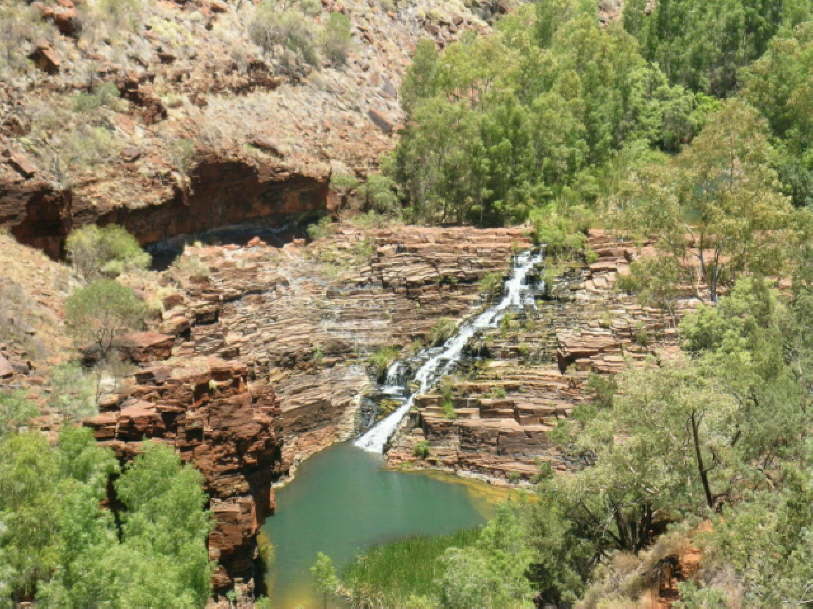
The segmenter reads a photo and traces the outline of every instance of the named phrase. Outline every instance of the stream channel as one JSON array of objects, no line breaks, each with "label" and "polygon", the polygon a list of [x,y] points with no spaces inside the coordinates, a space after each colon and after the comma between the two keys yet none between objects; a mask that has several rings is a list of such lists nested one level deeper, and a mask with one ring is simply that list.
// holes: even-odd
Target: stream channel
[{"label": "stream channel", "polygon": [[315,593],[309,570],[319,551],[329,554],[339,571],[372,546],[416,535],[441,535],[481,525],[492,513],[496,502],[506,496],[486,484],[452,476],[390,470],[385,468],[383,453],[389,440],[411,408],[414,396],[431,389],[442,376],[451,372],[463,357],[464,348],[477,332],[496,325],[508,311],[534,307],[534,300],[541,287],[535,279],[535,270],[542,260],[542,252],[527,252],[516,257],[510,276],[504,283],[502,299],[482,313],[461,323],[454,334],[442,346],[426,349],[407,362],[397,362],[390,367],[386,383],[379,387],[379,394],[402,403],[395,411],[377,423],[355,442],[336,445],[310,458],[298,468],[295,478],[277,492],[277,513],[267,520],[264,529],[272,544],[275,556],[267,574],[267,587],[274,609],[316,609],[322,605]]}]

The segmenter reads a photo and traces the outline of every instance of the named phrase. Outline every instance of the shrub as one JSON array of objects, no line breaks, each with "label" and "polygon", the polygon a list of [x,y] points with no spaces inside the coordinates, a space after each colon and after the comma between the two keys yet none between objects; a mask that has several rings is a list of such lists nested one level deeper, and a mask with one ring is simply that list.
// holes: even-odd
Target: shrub
[{"label": "shrub", "polygon": [[78,112],[90,112],[96,110],[101,107],[108,107],[115,108],[120,100],[120,93],[115,84],[108,82],[97,86],[89,93],[80,93],[75,96],[74,101],[74,110]]},{"label": "shrub", "polygon": [[337,12],[332,12],[329,17],[323,33],[323,46],[325,54],[330,61],[336,65],[343,65],[346,61],[348,52],[352,41],[351,24],[350,19],[344,14]]},{"label": "shrub", "polygon": [[429,340],[431,345],[436,346],[441,344],[448,340],[454,333],[456,329],[456,324],[454,320],[447,318],[442,318],[436,322],[429,332]]},{"label": "shrub", "polygon": [[422,459],[426,459],[430,453],[429,443],[425,440],[420,440],[422,441],[417,442],[413,450],[414,456]]},{"label": "shrub", "polygon": [[646,325],[642,322],[638,322],[635,326],[633,337],[634,342],[640,346],[645,347],[649,345],[651,341]]},{"label": "shrub", "polygon": [[102,358],[106,357],[118,336],[127,331],[141,328],[146,314],[146,306],[131,289],[109,279],[99,279],[73,292],[66,302],[65,320],[69,331],[76,341],[82,344],[92,343]]},{"label": "shrub", "polygon": [[579,256],[585,256],[585,250],[587,243],[585,231],[590,224],[591,218],[590,213],[584,208],[572,204],[565,209],[560,209],[554,205],[549,205],[532,211],[531,218],[534,228],[533,237],[535,242],[545,245],[546,254],[556,259],[567,259]]},{"label": "shrub", "polygon": [[480,291],[486,294],[489,300],[499,294],[503,285],[502,274],[495,272],[484,275],[479,281],[479,285]]},{"label": "shrub", "polygon": [[69,362],[54,367],[50,373],[51,393],[49,399],[49,406],[58,413],[62,421],[77,421],[97,414],[96,385],[94,379],[83,371],[82,366],[74,362]]},{"label": "shrub", "polygon": [[355,176],[349,174],[339,173],[332,173],[330,179],[330,186],[335,191],[345,195],[358,188],[361,183]]},{"label": "shrub", "polygon": [[612,408],[614,397],[618,390],[618,384],[614,376],[591,373],[587,380],[586,387],[593,395],[592,401],[596,406],[606,409]]},{"label": "shrub", "polygon": [[71,232],[66,241],[66,248],[69,259],[78,273],[86,280],[92,280],[101,277],[115,277],[126,271],[147,268],[151,260],[150,255],[142,250],[135,238],[124,228],[117,225],[100,226],[88,225]]},{"label": "shrub", "polygon": [[368,177],[367,182],[363,184],[361,191],[364,197],[368,209],[383,214],[395,214],[398,210],[398,198],[396,194],[396,186],[393,180],[385,176],[378,174],[373,174]]},{"label": "shrub", "polygon": [[64,164],[70,169],[74,170],[96,165],[111,159],[119,152],[120,145],[113,131],[103,127],[84,124],[67,134],[64,139],[57,143],[57,153],[59,157],[57,163]]},{"label": "shrub", "polygon": [[399,352],[395,347],[386,346],[378,349],[368,358],[368,362],[372,366],[376,377],[380,377],[395,360],[397,359]]},{"label": "shrub", "polygon": [[333,219],[329,216],[324,216],[319,221],[308,226],[307,229],[308,236],[314,241],[328,237],[335,233],[336,227],[333,222]]},{"label": "shrub", "polygon": [[316,50],[313,24],[309,23],[302,11],[295,8],[288,8],[281,10],[272,0],[265,0],[256,10],[254,18],[249,26],[249,34],[252,40],[265,51],[269,52],[277,45],[281,45],[297,54],[308,64],[315,65],[318,61],[318,56]]},{"label": "shrub", "polygon": [[7,392],[0,392],[0,438],[7,434],[16,432],[18,428],[26,423],[32,418],[38,414],[38,410],[34,404],[26,398],[25,394],[21,391]]},{"label": "shrub", "polygon": [[27,58],[30,41],[39,38],[44,28],[38,10],[20,3],[7,2],[0,5],[0,75],[10,76],[9,72],[16,71],[27,71],[33,63]]},{"label": "shrub", "polygon": [[116,35],[125,32],[134,32],[142,26],[144,20],[145,8],[143,0],[97,0],[92,3],[88,3],[87,8],[82,15],[83,34],[87,30],[105,30],[111,35]]},{"label": "shrub", "polygon": [[195,145],[192,140],[185,138],[180,138],[173,141],[170,146],[170,158],[177,171],[186,176],[192,168],[195,152]]}]

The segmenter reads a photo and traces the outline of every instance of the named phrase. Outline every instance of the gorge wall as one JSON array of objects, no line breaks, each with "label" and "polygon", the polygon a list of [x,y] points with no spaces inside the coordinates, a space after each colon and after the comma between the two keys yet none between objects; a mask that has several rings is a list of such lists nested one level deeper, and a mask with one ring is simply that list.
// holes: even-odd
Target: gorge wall
[{"label": "gorge wall", "polygon": [[[332,175],[363,175],[376,167],[382,154],[392,149],[403,117],[397,93],[417,41],[427,37],[442,46],[467,30],[488,29],[490,20],[510,7],[508,0],[447,1],[421,0],[394,8],[386,2],[359,0],[323,0],[321,14],[303,17],[314,32],[323,26],[332,12],[342,13],[350,19],[351,35],[344,62],[332,62],[326,55],[308,63],[281,45],[262,50],[251,36],[255,4],[203,1],[152,3],[136,29],[109,26],[81,0],[44,0],[13,30],[20,53],[33,58],[0,78],[0,226],[10,229],[17,239],[59,258],[69,230],[90,222],[124,224],[144,244],[261,217],[280,225],[309,212],[328,210],[327,186]],[[116,99],[95,97],[102,86],[115,86]]]}]

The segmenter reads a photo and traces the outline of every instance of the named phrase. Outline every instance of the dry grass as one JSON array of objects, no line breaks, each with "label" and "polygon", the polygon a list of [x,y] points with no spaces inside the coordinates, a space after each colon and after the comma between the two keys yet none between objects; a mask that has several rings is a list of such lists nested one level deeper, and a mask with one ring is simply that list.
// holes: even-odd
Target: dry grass
[{"label": "dry grass", "polygon": [[3,270],[0,280],[0,341],[36,361],[62,357],[71,346],[63,331],[62,312],[64,302],[74,284],[68,267],[54,262],[39,251],[19,244],[10,235],[0,233],[0,266]]}]

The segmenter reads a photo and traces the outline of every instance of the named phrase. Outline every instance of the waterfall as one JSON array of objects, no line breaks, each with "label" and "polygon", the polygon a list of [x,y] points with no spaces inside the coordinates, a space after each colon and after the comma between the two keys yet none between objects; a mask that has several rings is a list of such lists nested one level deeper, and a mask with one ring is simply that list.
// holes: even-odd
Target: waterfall
[{"label": "waterfall", "polygon": [[415,396],[424,393],[429,389],[459,361],[462,351],[471,338],[480,330],[496,326],[510,307],[534,306],[533,292],[525,283],[527,275],[543,258],[542,252],[536,253],[529,251],[516,256],[510,278],[504,283],[502,300],[476,317],[461,324],[454,335],[448,339],[438,351],[426,360],[410,380],[401,379],[402,362],[396,362],[388,368],[386,385],[381,387],[382,394],[406,396],[408,392],[408,386],[412,380],[418,384],[418,389],[407,398],[402,406],[382,420],[355,441],[355,445],[370,452],[383,453],[386,444],[412,406]]}]

